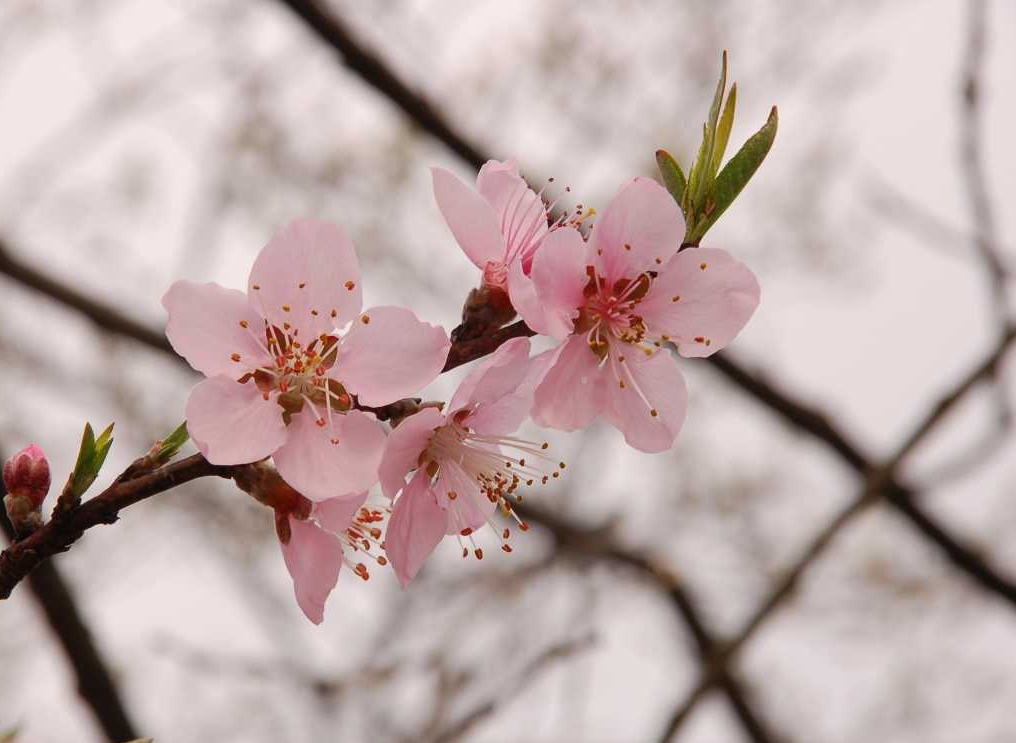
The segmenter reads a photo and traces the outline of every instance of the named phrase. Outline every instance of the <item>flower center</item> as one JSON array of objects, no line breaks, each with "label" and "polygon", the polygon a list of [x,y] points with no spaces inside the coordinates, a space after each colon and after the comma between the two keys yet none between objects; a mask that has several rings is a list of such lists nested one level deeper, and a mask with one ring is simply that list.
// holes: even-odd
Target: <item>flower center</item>
[{"label": "flower center", "polygon": [[338,336],[323,333],[306,344],[299,338],[299,330],[284,322],[283,329],[269,324],[267,319],[264,323],[264,348],[274,361],[272,366],[258,367],[239,378],[238,382],[245,383],[252,379],[267,401],[273,392],[278,392],[277,402],[282,407],[284,421],[289,425],[293,415],[302,411],[306,405],[312,411],[319,426],[325,426],[333,412],[344,413],[352,408],[352,399],[340,382],[327,376],[327,371],[335,365],[341,341]]},{"label": "flower center", "polygon": [[[637,306],[648,292],[653,276],[647,272],[641,274],[633,280],[620,279],[611,286],[589,266],[587,272],[590,278],[584,290],[586,302],[576,321],[575,331],[586,333],[590,349],[603,361],[609,355],[612,343],[631,345],[641,347],[646,337],[647,329],[644,319],[637,313]],[[651,349],[641,349],[650,353]]]}]

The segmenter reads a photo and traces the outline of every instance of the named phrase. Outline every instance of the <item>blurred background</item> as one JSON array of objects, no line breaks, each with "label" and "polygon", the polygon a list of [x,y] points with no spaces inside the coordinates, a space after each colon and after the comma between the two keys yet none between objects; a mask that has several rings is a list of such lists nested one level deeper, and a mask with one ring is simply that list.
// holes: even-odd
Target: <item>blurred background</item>
[{"label": "blurred background", "polygon": [[[725,48],[739,96],[732,151],[779,105],[780,131],[768,161],[703,243],[728,249],[756,270],[764,289],[761,309],[721,362],[682,360],[692,394],[688,419],[673,451],[657,456],[630,451],[611,427],[547,436],[569,466],[563,480],[528,494],[534,528],[505,553],[464,562],[454,542],[443,545],[408,591],[379,569],[367,584],[344,571],[320,628],[308,623],[295,605],[268,511],[222,480],[205,479],[129,508],[117,525],[96,529],[0,605],[0,730],[17,729],[17,743],[120,741],[145,734],[162,743],[198,741],[673,741],[993,743],[1016,740],[1016,464],[1010,430],[1014,383],[1005,363],[1009,276],[1016,233],[1016,5],[1008,0],[559,1],[295,0],[6,0],[0,11],[0,448],[8,454],[34,441],[47,451],[58,486],[72,465],[83,422],[116,422],[117,438],[101,485],[178,424],[194,373],[156,346],[165,321],[159,298],[176,278],[242,287],[255,254],[278,226],[299,215],[341,222],[358,245],[367,305],[396,302],[451,330],[477,274],[453,241],[433,201],[428,166],[445,166],[469,181],[484,158],[518,159],[525,174],[571,186],[570,198],[602,208],[626,177],[654,173],[654,149],[665,146],[686,166],[694,155]],[[83,634],[46,619],[42,605],[58,618],[78,613],[99,655],[83,665]],[[426,396],[441,400],[469,369],[442,376]],[[954,406],[928,418],[956,390]]]}]

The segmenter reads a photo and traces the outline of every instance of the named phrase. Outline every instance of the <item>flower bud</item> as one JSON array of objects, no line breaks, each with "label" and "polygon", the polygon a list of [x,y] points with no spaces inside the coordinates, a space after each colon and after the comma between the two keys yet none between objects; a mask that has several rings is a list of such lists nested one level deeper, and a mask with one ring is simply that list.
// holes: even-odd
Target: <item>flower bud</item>
[{"label": "flower bud", "polygon": [[41,525],[41,506],[49,490],[51,482],[49,464],[42,450],[33,443],[6,461],[3,466],[3,481],[7,494],[4,501],[8,516],[18,534],[29,534]]}]

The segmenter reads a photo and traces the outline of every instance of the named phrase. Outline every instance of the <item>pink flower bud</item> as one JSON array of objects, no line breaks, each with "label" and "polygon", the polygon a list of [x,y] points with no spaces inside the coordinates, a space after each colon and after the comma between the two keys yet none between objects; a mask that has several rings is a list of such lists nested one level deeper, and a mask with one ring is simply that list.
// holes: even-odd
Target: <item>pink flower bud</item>
[{"label": "pink flower bud", "polygon": [[40,508],[49,490],[51,482],[49,464],[42,449],[33,443],[10,458],[3,464],[3,483],[9,495],[28,499],[34,508]]}]

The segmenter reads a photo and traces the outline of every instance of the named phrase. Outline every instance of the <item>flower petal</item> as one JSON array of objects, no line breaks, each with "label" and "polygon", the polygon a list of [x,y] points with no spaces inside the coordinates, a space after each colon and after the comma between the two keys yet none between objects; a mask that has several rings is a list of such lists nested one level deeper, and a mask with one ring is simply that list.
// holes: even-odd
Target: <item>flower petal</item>
[{"label": "flower petal", "polygon": [[204,380],[193,388],[185,408],[188,431],[198,449],[211,463],[221,465],[250,463],[270,455],[286,442],[288,432],[282,418],[282,412],[274,397],[266,401],[252,382],[241,384],[227,377],[219,376]]},{"label": "flower petal", "polygon": [[678,251],[685,233],[684,219],[680,209],[670,194],[652,179],[641,177],[628,181],[611,201],[593,228],[590,240],[590,257],[596,260],[602,275],[610,285],[622,278],[634,279],[641,272],[665,262]]},{"label": "flower petal", "polygon": [[367,491],[351,495],[332,498],[315,503],[311,514],[325,530],[337,535],[343,533],[351,524],[358,511],[365,501],[368,495]]},{"label": "flower petal", "polygon": [[530,274],[538,299],[541,315],[533,319],[542,327],[529,326],[543,334],[562,340],[574,331],[574,320],[585,301],[583,291],[589,280],[586,270],[587,262],[586,255],[587,247],[580,233],[575,228],[563,227],[553,231],[543,242],[533,259]]},{"label": "flower petal", "polygon": [[408,474],[418,466],[420,454],[426,449],[435,429],[444,424],[445,415],[435,407],[426,407],[407,417],[389,434],[379,469],[382,490],[387,498],[394,500],[399,490],[403,488]]},{"label": "flower petal", "polygon": [[420,321],[410,310],[398,307],[384,306],[367,310],[342,340],[337,361],[329,376],[338,380],[365,405],[378,406],[412,395],[434,380],[444,366],[450,345],[446,332],[442,327]]},{"label": "flower petal", "polygon": [[294,584],[294,591],[298,605],[310,621],[319,625],[323,620],[326,600],[336,584],[343,561],[343,552],[339,539],[312,522],[296,520],[289,516],[291,534],[288,544],[281,544],[283,557]]},{"label": "flower petal", "polygon": [[477,178],[477,189],[492,207],[500,233],[508,247],[505,262],[529,257],[533,246],[537,244],[549,230],[546,209],[541,197],[529,187],[528,183],[520,177],[517,166],[513,162],[501,163],[497,161],[488,161],[481,169]]},{"label": "flower petal", "polygon": [[741,330],[752,316],[760,301],[760,287],[753,273],[724,250],[704,248],[688,248],[666,263],[652,284],[648,295],[639,307],[653,336],[668,335],[676,343],[682,356],[689,357],[708,356],[726,346]]},{"label": "flower petal", "polygon": [[476,434],[502,436],[514,432],[529,416],[533,406],[533,399],[535,388],[543,379],[555,358],[554,351],[548,351],[528,360],[524,378],[511,394],[505,396],[494,402],[479,406],[469,419],[468,425]]},{"label": "flower petal", "polygon": [[438,505],[433,492],[429,489],[429,478],[421,471],[410,483],[394,505],[385,536],[385,551],[403,588],[416,576],[426,559],[445,536],[447,515]]},{"label": "flower petal", "polygon": [[576,430],[589,424],[603,411],[607,401],[604,387],[605,383],[603,370],[599,368],[599,358],[592,352],[583,336],[572,336],[567,342],[548,353],[556,354],[551,363],[541,359],[541,363],[550,363],[549,369],[535,389],[533,411],[533,419],[540,425],[566,431]]},{"label": "flower petal", "polygon": [[460,534],[464,530],[474,530],[484,525],[494,512],[496,505],[482,493],[476,481],[471,477],[455,461],[444,461],[433,489],[437,497],[438,504],[447,510],[446,533],[450,535]]},{"label": "flower petal", "polygon": [[626,383],[623,389],[617,383],[608,385],[608,408],[606,412],[607,419],[624,434],[627,443],[638,450],[648,452],[662,452],[671,447],[683,423],[687,407],[687,390],[683,376],[673,356],[665,350],[657,350],[650,358],[638,352],[629,354],[623,364],[613,358],[608,361]]},{"label": "flower petal", "polygon": [[466,407],[472,407],[479,404],[493,403],[514,391],[524,379],[528,367],[530,344],[529,338],[513,338],[504,343],[491,354],[481,361],[460,384],[448,406],[448,415]]},{"label": "flower petal", "polygon": [[507,247],[493,209],[489,202],[477,192],[467,186],[447,170],[440,168],[432,168],[433,187],[437,204],[457,242],[472,262],[482,270],[489,261],[499,262],[504,260]]},{"label": "flower petal", "polygon": [[273,325],[282,328],[286,322],[299,331],[300,337],[309,341],[323,333],[345,325],[356,317],[362,305],[362,293],[359,268],[354,246],[341,228],[330,223],[313,220],[296,220],[277,232],[259,254],[249,275],[248,292],[252,306],[260,309]]},{"label": "flower petal", "polygon": [[[214,283],[198,283],[177,280],[163,296],[162,303],[169,315],[165,333],[175,351],[186,359],[193,368],[207,376],[224,375],[237,379],[247,370],[272,363],[267,351],[255,334],[262,332],[262,317],[250,307],[244,294],[236,290],[228,289]],[[245,329],[240,322],[247,323]]]},{"label": "flower petal", "polygon": [[374,416],[355,410],[345,414],[334,414],[331,421],[322,427],[317,425],[314,413],[306,408],[294,416],[288,428],[288,440],[273,456],[277,469],[285,481],[311,501],[323,501],[336,497],[368,490],[378,479],[378,468],[385,444],[385,436]]}]

